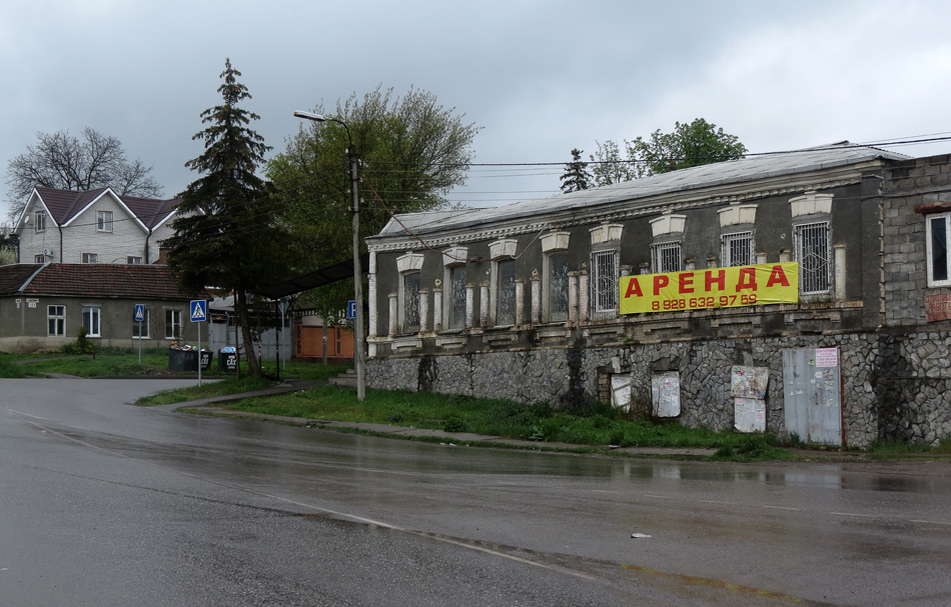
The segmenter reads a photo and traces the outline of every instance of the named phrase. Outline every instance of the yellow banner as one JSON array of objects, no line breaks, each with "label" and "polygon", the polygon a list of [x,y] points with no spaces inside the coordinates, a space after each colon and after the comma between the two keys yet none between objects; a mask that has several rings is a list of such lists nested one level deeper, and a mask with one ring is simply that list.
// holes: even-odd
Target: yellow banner
[{"label": "yellow banner", "polygon": [[797,262],[705,269],[661,274],[652,274],[620,277],[620,314],[718,308],[798,302],[799,267]]}]

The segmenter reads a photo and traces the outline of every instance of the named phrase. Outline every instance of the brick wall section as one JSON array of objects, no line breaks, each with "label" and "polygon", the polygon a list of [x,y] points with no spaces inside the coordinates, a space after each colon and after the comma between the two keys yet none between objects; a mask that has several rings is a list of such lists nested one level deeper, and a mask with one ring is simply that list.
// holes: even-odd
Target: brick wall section
[{"label": "brick wall section", "polygon": [[926,324],[925,294],[951,292],[948,288],[928,288],[926,267],[927,257],[925,231],[925,215],[915,211],[918,206],[951,203],[951,155],[941,155],[907,161],[893,165],[884,173],[883,204],[883,247],[884,325],[891,327],[909,327]]}]

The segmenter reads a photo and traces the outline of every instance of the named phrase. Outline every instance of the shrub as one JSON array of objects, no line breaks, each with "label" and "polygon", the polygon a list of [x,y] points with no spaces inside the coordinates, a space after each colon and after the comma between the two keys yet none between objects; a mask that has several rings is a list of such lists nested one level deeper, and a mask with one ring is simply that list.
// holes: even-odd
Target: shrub
[{"label": "shrub", "polygon": [[445,420],[443,428],[445,432],[467,432],[467,425],[464,420],[455,415],[451,415]]},{"label": "shrub", "polygon": [[87,338],[88,330],[86,327],[80,327],[78,332],[76,341],[63,345],[61,349],[63,353],[74,355],[81,355],[92,354],[94,359],[98,351],[98,346]]}]

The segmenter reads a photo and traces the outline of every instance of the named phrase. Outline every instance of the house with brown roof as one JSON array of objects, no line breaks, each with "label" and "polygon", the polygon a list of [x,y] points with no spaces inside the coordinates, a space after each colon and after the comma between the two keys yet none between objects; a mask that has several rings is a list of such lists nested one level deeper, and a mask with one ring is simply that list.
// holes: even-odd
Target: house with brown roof
[{"label": "house with brown roof", "polygon": [[160,254],[158,243],[174,234],[171,224],[175,217],[179,199],[160,200],[140,198],[122,195],[107,187],[83,192],[41,187],[35,187],[13,231],[19,239],[19,261],[26,264],[61,263],[149,264],[158,261]]},{"label": "house with brown roof", "polygon": [[[187,316],[190,297],[179,293],[177,284],[165,266],[137,264],[16,264],[0,266],[0,351],[19,352],[54,350],[76,339],[80,327],[86,327],[89,336],[102,346],[131,347],[165,347],[173,341],[197,342],[199,323],[192,323]],[[141,324],[134,319],[135,304],[145,305],[145,319]]]}]

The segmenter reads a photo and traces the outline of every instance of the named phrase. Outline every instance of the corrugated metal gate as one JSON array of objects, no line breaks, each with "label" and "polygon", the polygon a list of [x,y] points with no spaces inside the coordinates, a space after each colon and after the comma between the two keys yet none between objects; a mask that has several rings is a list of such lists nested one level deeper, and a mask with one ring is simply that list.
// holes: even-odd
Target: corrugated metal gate
[{"label": "corrugated metal gate", "polygon": [[785,391],[785,420],[787,434],[797,434],[804,442],[843,445],[839,350],[835,348],[783,350],[783,371]]}]

